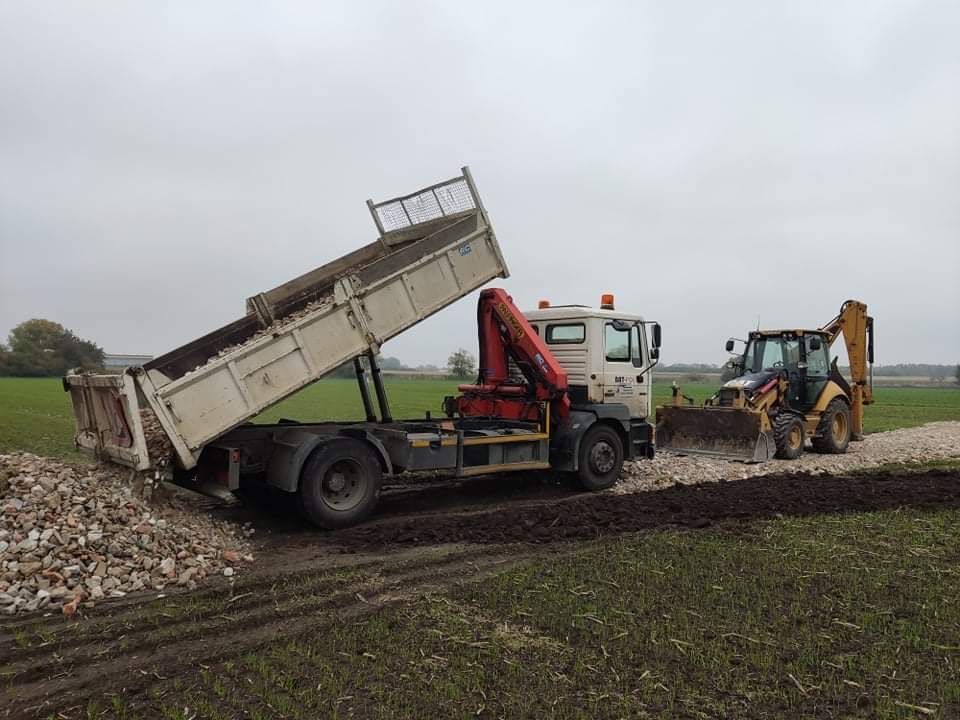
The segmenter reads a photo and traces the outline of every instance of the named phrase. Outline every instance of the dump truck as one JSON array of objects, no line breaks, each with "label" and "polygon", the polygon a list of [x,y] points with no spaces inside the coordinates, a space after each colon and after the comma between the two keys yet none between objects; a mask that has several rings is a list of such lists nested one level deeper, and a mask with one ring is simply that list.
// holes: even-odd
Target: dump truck
[{"label": "dump truck", "polygon": [[[814,451],[829,453],[845,453],[851,440],[862,440],[864,406],[873,403],[872,379],[874,319],[868,315],[865,303],[847,299],[836,316],[819,328],[760,330],[750,332],[742,353],[737,353],[728,365],[735,375],[699,408],[692,405],[675,383],[671,405],[657,407],[656,440],[659,448],[682,454],[702,454],[750,462],[765,462],[773,458],[795,459],[804,451],[808,438]],[[850,365],[850,382],[839,372],[836,357],[830,358],[830,348],[841,335],[844,339]],[[733,354],[737,339],[728,339],[725,350]]]},{"label": "dump truck", "polygon": [[[390,200],[366,203],[378,232],[377,240],[269,291],[248,298],[245,316],[148,362],[115,375],[71,372],[63,379],[75,412],[76,444],[101,459],[189,486],[236,490],[241,482],[260,483],[295,495],[303,515],[320,528],[339,528],[363,521],[375,508],[384,477],[427,472],[438,477],[465,477],[502,472],[550,469],[575,473],[589,490],[611,486],[627,458],[653,455],[649,374],[659,353],[660,327],[655,323],[650,346],[643,317],[614,311],[612,300],[599,309],[574,306],[521,313],[503,289],[483,290],[478,315],[481,351],[479,380],[436,404],[446,412],[415,419],[394,419],[376,356],[385,342],[509,270],[468,167],[457,177]],[[275,424],[251,423],[258,414],[352,360],[365,419],[354,422],[315,422],[285,419]]]}]

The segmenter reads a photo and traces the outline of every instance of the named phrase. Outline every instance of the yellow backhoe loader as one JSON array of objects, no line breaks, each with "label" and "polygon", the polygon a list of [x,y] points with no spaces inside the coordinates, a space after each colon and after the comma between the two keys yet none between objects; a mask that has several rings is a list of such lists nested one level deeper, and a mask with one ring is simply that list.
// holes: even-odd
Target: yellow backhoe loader
[{"label": "yellow backhoe loader", "polygon": [[[867,315],[867,305],[848,299],[835,318],[817,330],[758,330],[750,333],[743,353],[729,362],[736,376],[724,384],[702,407],[694,407],[675,384],[671,405],[657,407],[656,448],[681,453],[704,454],[749,462],[764,462],[774,457],[792,459],[802,454],[808,437],[815,451],[830,453],[845,453],[850,441],[862,439],[864,406],[872,403],[873,319]],[[850,364],[851,383],[840,374],[835,357],[831,363],[829,348],[842,333]],[[735,340],[728,340],[726,350],[733,353]]]}]

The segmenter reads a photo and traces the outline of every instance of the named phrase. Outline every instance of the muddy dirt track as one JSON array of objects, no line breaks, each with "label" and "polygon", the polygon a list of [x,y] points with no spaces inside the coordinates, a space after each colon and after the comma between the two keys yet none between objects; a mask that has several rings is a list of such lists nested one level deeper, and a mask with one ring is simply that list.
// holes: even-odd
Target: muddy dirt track
[{"label": "muddy dirt track", "polygon": [[[960,473],[956,470],[933,470],[925,472],[893,474],[878,472],[842,476],[811,474],[770,475],[728,482],[676,485],[668,488],[631,494],[586,493],[543,479],[500,476],[385,493],[374,517],[362,526],[320,535],[292,516],[289,507],[260,508],[259,525],[269,534],[265,546],[294,557],[305,548],[341,553],[389,552],[405,548],[456,543],[486,545],[523,544],[531,547],[566,540],[590,539],[612,534],[666,527],[702,528],[723,521],[760,519],[783,515],[868,511],[905,507],[960,507]],[[233,519],[247,518],[246,509]]]},{"label": "muddy dirt track", "polygon": [[[671,488],[632,495],[585,494],[532,479],[503,477],[477,480],[461,486],[415,487],[386,493],[376,518],[361,527],[320,534],[283,514],[281,507],[256,515],[261,548],[255,568],[230,585],[224,582],[193,593],[181,593],[159,600],[153,595],[104,604],[78,620],[25,616],[0,623],[1,717],[82,717],[90,700],[97,699],[109,707],[109,695],[118,693],[149,716],[158,691],[178,678],[189,684],[201,668],[217,668],[258,648],[318,628],[362,617],[387,606],[409,602],[423,594],[499,571],[532,556],[566,552],[565,540],[581,540],[657,528],[682,528],[708,533],[715,524],[727,528],[775,516],[859,512],[896,508],[922,509],[960,506],[960,471],[935,470],[913,473],[836,476],[785,475]],[[244,508],[219,512],[240,517],[253,512]],[[223,683],[238,682],[225,670]]]}]

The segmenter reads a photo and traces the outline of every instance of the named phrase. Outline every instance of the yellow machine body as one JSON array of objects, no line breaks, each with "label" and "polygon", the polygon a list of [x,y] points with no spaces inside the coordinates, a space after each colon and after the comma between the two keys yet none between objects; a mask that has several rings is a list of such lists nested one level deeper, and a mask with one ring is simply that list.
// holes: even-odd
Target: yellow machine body
[{"label": "yellow machine body", "polygon": [[[788,457],[801,451],[805,437],[831,452],[844,452],[848,441],[863,439],[863,406],[873,402],[868,366],[873,362],[872,332],[874,320],[867,315],[865,304],[852,300],[844,303],[838,316],[818,330],[771,330],[750,332],[751,342],[782,343],[797,352],[795,361],[787,362],[787,350],[783,350],[783,359],[766,368],[757,360],[747,368],[750,343],[740,361],[740,374],[726,383],[702,406],[697,407],[674,386],[672,404],[656,408],[656,449],[686,454],[702,454],[747,462],[764,462],[776,456]],[[844,337],[851,368],[851,383],[841,376],[834,360],[828,371],[828,349],[842,333]],[[819,361],[818,376],[808,376],[808,353]],[[841,439],[824,437],[831,433],[843,434]]]}]

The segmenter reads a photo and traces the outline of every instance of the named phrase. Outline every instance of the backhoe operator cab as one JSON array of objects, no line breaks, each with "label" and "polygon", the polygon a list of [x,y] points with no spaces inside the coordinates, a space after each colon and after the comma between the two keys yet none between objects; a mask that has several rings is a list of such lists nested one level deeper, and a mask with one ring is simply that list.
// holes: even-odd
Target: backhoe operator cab
[{"label": "backhoe operator cab", "polygon": [[[735,357],[732,361],[735,377],[772,373],[784,373],[788,384],[787,400],[790,407],[805,414],[816,406],[828,382],[832,380],[849,393],[848,383],[837,370],[832,370],[829,352],[829,339],[826,333],[816,330],[792,331],[757,331],[750,334],[743,354]],[[727,351],[731,353],[734,349],[734,340],[727,340]]]}]

